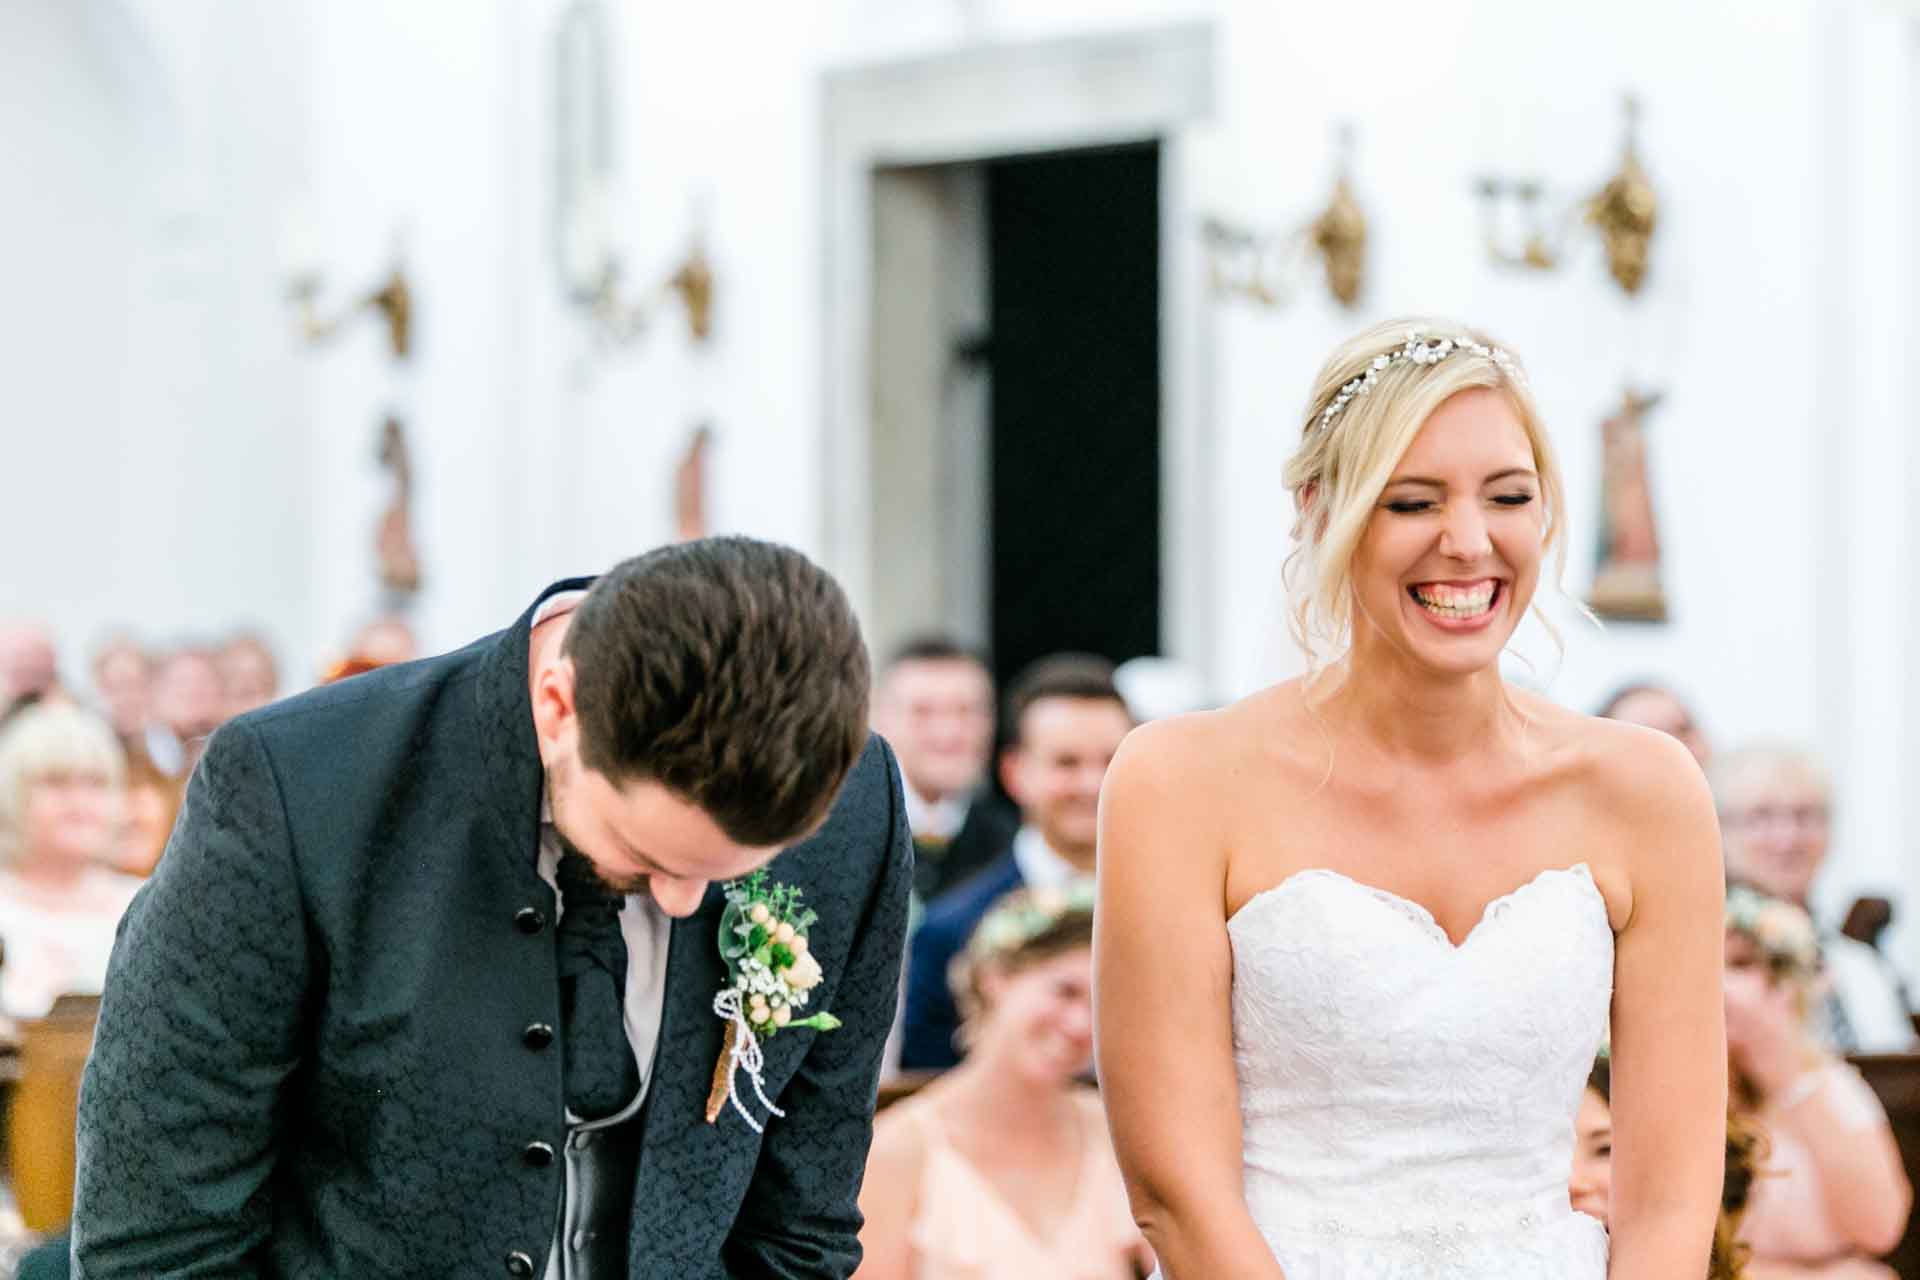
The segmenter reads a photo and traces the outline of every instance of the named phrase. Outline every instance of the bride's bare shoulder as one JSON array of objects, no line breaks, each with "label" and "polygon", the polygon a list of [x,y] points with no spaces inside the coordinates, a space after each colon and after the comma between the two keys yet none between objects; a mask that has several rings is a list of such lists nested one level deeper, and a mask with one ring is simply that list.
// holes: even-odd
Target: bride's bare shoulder
[{"label": "bride's bare shoulder", "polygon": [[1129,790],[1160,790],[1180,796],[1184,804],[1206,804],[1211,793],[1236,790],[1251,775],[1271,778],[1275,763],[1285,764],[1293,754],[1309,755],[1308,745],[1322,742],[1325,735],[1310,715],[1297,680],[1271,686],[1216,709],[1168,717],[1138,726],[1127,738],[1109,774],[1109,785]]}]

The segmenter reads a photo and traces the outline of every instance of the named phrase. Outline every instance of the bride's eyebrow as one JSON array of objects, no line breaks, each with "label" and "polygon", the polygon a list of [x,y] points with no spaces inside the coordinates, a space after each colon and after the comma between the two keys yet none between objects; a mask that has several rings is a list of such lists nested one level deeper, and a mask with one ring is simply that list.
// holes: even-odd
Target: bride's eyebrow
[{"label": "bride's eyebrow", "polygon": [[[1489,475],[1482,481],[1482,485],[1497,483],[1504,480],[1517,479],[1538,480],[1537,472],[1528,467],[1510,467]],[[1446,482],[1435,477],[1416,476],[1395,476],[1386,483],[1389,488],[1407,485],[1429,487],[1444,490],[1447,486]]]}]

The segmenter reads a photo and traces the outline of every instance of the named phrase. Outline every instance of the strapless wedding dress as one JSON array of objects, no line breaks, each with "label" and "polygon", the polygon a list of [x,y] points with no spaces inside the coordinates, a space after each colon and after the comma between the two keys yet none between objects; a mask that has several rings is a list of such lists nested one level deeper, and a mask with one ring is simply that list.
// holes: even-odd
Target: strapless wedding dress
[{"label": "strapless wedding dress", "polygon": [[1550,870],[1492,904],[1459,947],[1418,904],[1327,870],[1302,871],[1252,899],[1228,921],[1234,961],[1233,1032],[1244,1129],[1244,1188],[1251,1215],[1291,1280],[1605,1280],[1609,1244],[1601,1223],[1569,1208],[1568,1191],[1574,1113],[1609,1016],[1614,942],[1603,899],[1585,866]]}]

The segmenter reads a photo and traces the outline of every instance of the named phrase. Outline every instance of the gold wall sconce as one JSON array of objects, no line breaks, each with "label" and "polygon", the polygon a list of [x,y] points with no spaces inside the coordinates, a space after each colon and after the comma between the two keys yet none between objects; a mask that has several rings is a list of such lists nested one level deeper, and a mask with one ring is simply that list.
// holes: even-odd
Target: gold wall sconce
[{"label": "gold wall sconce", "polygon": [[323,311],[320,300],[323,289],[320,273],[309,266],[294,270],[289,293],[296,310],[296,322],[300,333],[309,344],[319,345],[334,337],[351,319],[363,312],[373,312],[385,322],[390,350],[396,360],[405,360],[410,353],[413,321],[413,300],[403,266],[396,262],[387,278],[363,295],[328,314]]},{"label": "gold wall sconce", "polygon": [[598,335],[613,346],[625,346],[637,340],[654,324],[662,310],[677,304],[684,310],[688,335],[695,344],[704,344],[711,337],[714,277],[703,247],[696,239],[679,265],[658,285],[633,300],[622,296],[622,267],[617,257],[606,256],[594,282],[586,287],[570,291],[569,298],[589,316]]},{"label": "gold wall sconce", "polygon": [[[604,0],[570,0],[557,16],[552,35],[552,135],[554,164],[551,213],[554,262],[564,297],[586,317],[600,342],[612,346],[629,346],[655,326],[662,310],[677,304],[684,309],[689,337],[697,345],[711,336],[714,275],[697,231],[685,255],[658,284],[631,297],[625,292],[627,274],[616,245],[618,169],[617,120],[613,93],[616,50],[612,16]],[[695,227],[705,223],[696,209]]]},{"label": "gold wall sconce", "polygon": [[1620,166],[1598,191],[1556,212],[1548,209],[1545,183],[1536,178],[1480,177],[1474,189],[1482,204],[1484,241],[1489,256],[1500,265],[1530,270],[1553,270],[1562,265],[1577,226],[1591,226],[1599,235],[1612,279],[1629,295],[1638,295],[1646,280],[1659,201],[1640,161],[1638,146],[1640,106],[1632,95],[1625,100],[1625,146]]},{"label": "gold wall sconce", "polygon": [[1330,295],[1346,309],[1356,307],[1364,290],[1368,223],[1353,191],[1350,174],[1354,130],[1345,124],[1339,129],[1339,163],[1333,192],[1326,206],[1312,220],[1290,231],[1276,233],[1252,229],[1213,215],[1202,222],[1201,235],[1207,250],[1210,287],[1216,295],[1242,297],[1268,308],[1289,305],[1316,272],[1322,272]]}]

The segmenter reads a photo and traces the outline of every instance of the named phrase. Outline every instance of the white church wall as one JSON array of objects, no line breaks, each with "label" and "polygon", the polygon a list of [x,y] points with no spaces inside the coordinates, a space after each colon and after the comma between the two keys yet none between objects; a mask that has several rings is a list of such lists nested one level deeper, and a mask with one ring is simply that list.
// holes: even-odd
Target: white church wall
[{"label": "white church wall", "polygon": [[[273,34],[248,5],[201,0],[161,5],[145,0],[26,1],[0,7],[0,76],[18,109],[0,116],[0,150],[12,160],[0,188],[0,267],[11,301],[0,317],[0,429],[9,487],[0,511],[0,613],[46,617],[59,634],[65,671],[84,682],[87,649],[109,629],[125,625],[160,643],[211,636],[240,623],[260,627],[293,666],[303,662],[309,621],[300,555],[308,528],[290,364],[264,324],[278,319],[257,267],[277,156],[286,156],[286,100],[268,92],[278,56]],[[255,104],[250,113],[235,113],[226,97]]]}]

